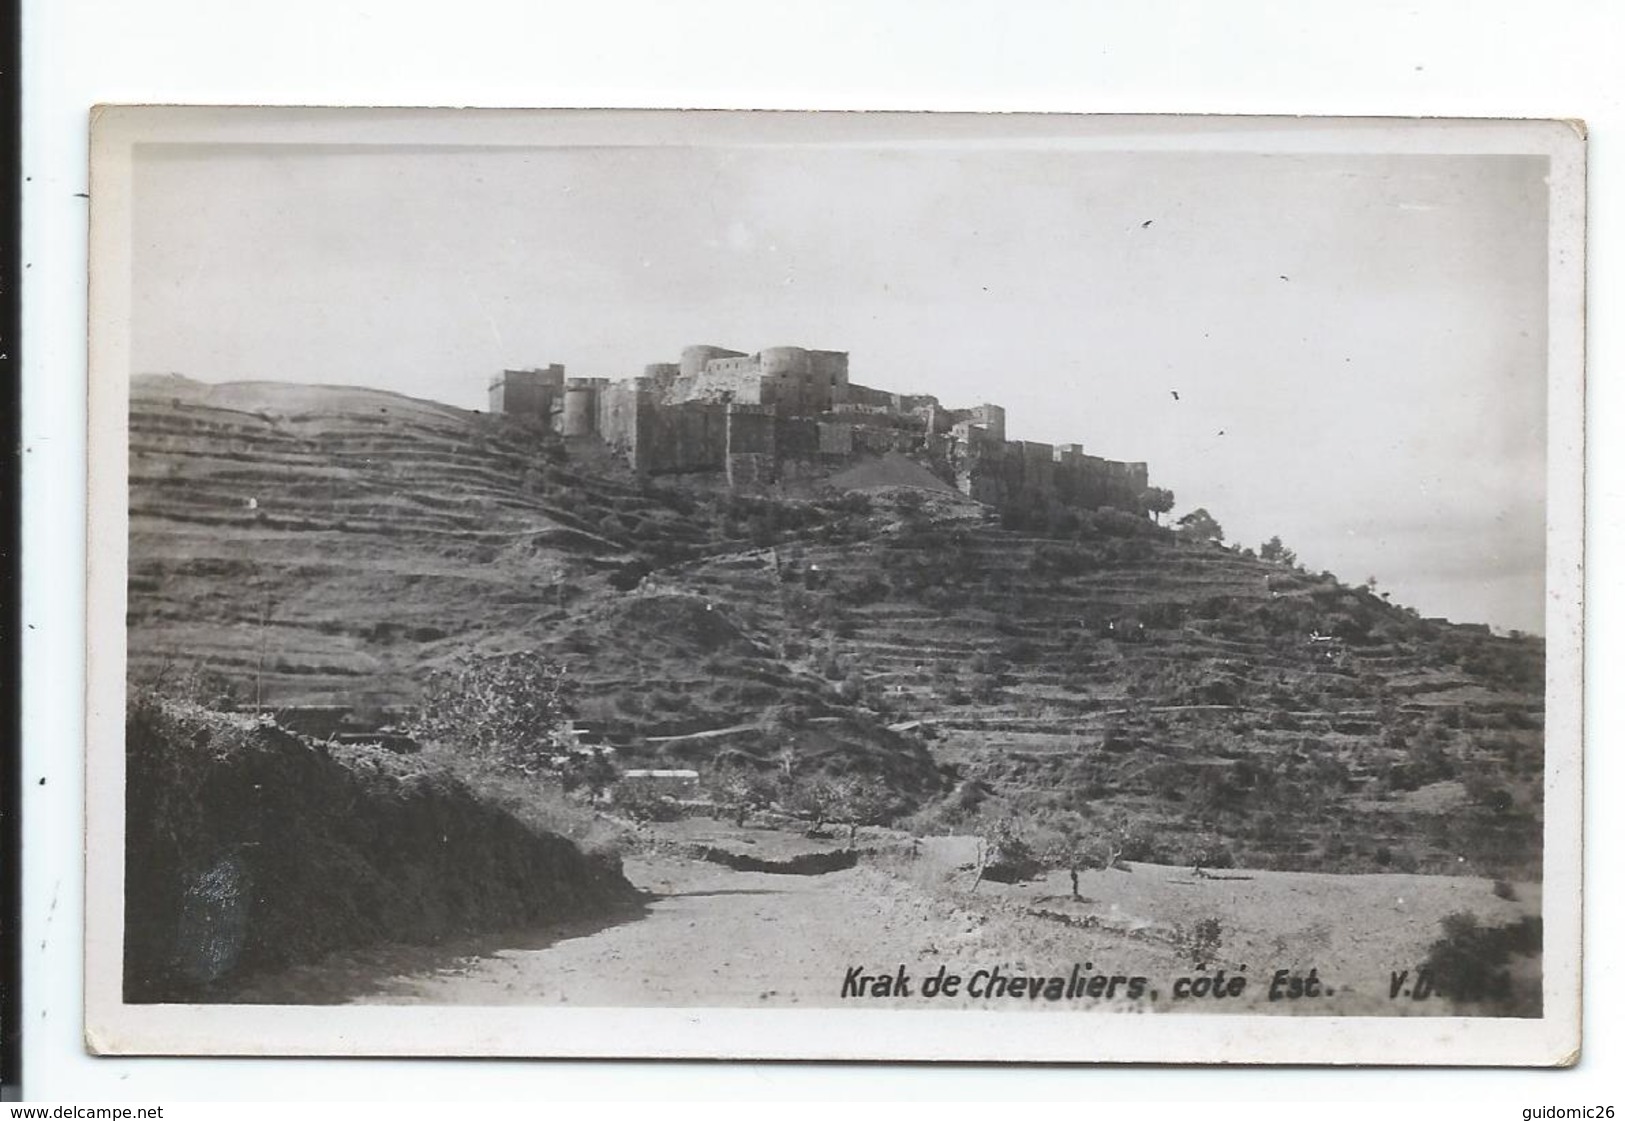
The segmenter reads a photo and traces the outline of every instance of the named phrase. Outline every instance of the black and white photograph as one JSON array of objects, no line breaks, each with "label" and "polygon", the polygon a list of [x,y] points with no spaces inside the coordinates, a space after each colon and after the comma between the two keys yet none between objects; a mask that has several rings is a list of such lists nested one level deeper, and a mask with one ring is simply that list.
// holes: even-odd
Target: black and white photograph
[{"label": "black and white photograph", "polygon": [[87,1039],[100,1052],[1557,1065],[1579,1048],[1583,131],[1566,122],[882,113],[105,108],[92,126]]}]

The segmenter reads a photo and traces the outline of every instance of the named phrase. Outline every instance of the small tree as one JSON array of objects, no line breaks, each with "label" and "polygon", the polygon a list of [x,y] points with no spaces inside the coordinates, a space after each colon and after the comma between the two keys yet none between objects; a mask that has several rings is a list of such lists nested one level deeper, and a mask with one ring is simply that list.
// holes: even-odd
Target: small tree
[{"label": "small tree", "polygon": [[1067,814],[1051,823],[1052,834],[1040,850],[1040,856],[1048,866],[1068,871],[1072,898],[1080,900],[1080,873],[1082,869],[1094,867],[1096,846],[1082,820],[1075,815]]},{"label": "small tree", "polygon": [[810,823],[806,831],[810,837],[821,833],[825,822],[836,814],[840,796],[831,780],[823,776],[816,776],[794,784],[786,800],[786,807],[796,816],[807,819]]},{"label": "small tree", "polygon": [[1180,539],[1201,544],[1222,544],[1224,540],[1224,531],[1215,518],[1204,508],[1197,508],[1176,521],[1176,530]]},{"label": "small tree", "polygon": [[1282,564],[1287,567],[1296,567],[1297,557],[1294,551],[1286,547],[1279,536],[1272,536],[1269,540],[1260,546],[1258,553],[1260,559]]},{"label": "small tree", "polygon": [[464,652],[449,667],[433,670],[425,682],[422,699],[410,728],[413,738],[450,747],[482,762],[531,776],[548,769],[552,758],[562,747],[560,738],[565,724],[566,667],[536,652],[527,651],[487,657]]},{"label": "small tree", "polygon": [[751,814],[770,807],[780,794],[780,788],[770,776],[759,771],[737,767],[732,767],[712,773],[708,785],[711,796],[729,815],[737,826],[743,827]]},{"label": "small tree", "polygon": [[896,805],[891,792],[874,776],[852,774],[833,780],[833,803],[831,817],[848,825],[848,844],[854,843],[859,826],[884,824],[892,818]]},{"label": "small tree", "polygon": [[562,786],[567,791],[585,787],[595,800],[620,777],[620,772],[612,760],[608,751],[602,748],[570,751],[559,770]]},{"label": "small tree", "polygon": [[1175,502],[1175,495],[1171,490],[1157,487],[1151,487],[1141,493],[1140,500],[1146,510],[1151,513],[1159,525],[1161,516],[1171,511]]}]

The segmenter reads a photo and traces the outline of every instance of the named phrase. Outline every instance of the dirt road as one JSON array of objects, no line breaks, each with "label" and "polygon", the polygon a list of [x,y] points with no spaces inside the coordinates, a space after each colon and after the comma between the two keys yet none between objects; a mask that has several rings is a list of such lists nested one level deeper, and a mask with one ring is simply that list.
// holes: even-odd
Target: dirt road
[{"label": "dirt road", "polygon": [[[693,1007],[854,1006],[841,995],[849,968],[862,965],[872,977],[906,966],[915,988],[941,965],[969,979],[978,969],[1043,978],[1080,970],[1147,977],[1149,1001],[1014,999],[1016,993],[934,1000],[930,1006],[1036,1010],[1099,1009],[1217,1013],[1440,1015],[1453,1011],[1447,1001],[1395,1000],[1388,988],[1392,969],[1413,969],[1437,934],[1440,915],[1470,910],[1497,924],[1539,912],[1538,889],[1526,885],[1519,903],[1496,897],[1485,880],[1395,875],[1342,877],[1298,873],[1246,872],[1195,881],[1189,871],[1141,864],[1133,874],[1101,870],[1083,874],[1083,900],[1055,893],[1061,884],[983,885],[974,897],[931,888],[934,867],[958,867],[957,837],[927,845],[903,876],[867,864],[819,876],[748,872],[665,853],[627,858],[625,872],[646,893],[644,903],[610,919],[491,934],[433,947],[375,947],[345,953],[247,985],[233,999],[249,1002]],[[1245,993],[1227,1001],[1178,999],[1177,979],[1206,969],[1249,978]],[[1267,999],[1276,969],[1305,973],[1313,966],[1326,984],[1325,999],[1303,1004]],[[1209,965],[1197,967],[1176,934],[1216,915]],[[1538,958],[1517,967],[1538,987]]]},{"label": "dirt road", "polygon": [[628,877],[652,896],[642,916],[533,948],[504,948],[433,971],[390,978],[378,992],[354,999],[386,1003],[645,1005],[822,1005],[838,1003],[846,968],[862,964],[881,971],[907,962],[910,972],[938,960],[965,960],[980,942],[982,920],[864,866],[816,877],[733,871],[720,866],[668,857],[629,858]]}]

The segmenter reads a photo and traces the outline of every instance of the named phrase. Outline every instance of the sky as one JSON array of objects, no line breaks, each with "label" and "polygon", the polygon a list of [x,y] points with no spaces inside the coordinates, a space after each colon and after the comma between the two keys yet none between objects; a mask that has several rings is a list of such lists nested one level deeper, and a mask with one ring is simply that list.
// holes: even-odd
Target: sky
[{"label": "sky", "polygon": [[991,401],[1005,405],[1009,438],[1083,444],[1089,453],[1149,463],[1153,483],[1175,491],[1177,514],[1203,506],[1243,545],[1279,535],[1310,569],[1378,586],[1425,615],[1544,632],[1547,162],[1524,156],[1077,150],[1065,146],[839,143],[794,146],[749,144],[504,147],[144,145],[135,149],[131,344],[133,372],[175,372],[209,382],[260,379],[364,385],[481,409],[488,380],[503,368],[563,363],[570,374],[623,378],[698,342],[749,352],[780,344],[849,351],[853,382],[938,396],[951,407]]}]

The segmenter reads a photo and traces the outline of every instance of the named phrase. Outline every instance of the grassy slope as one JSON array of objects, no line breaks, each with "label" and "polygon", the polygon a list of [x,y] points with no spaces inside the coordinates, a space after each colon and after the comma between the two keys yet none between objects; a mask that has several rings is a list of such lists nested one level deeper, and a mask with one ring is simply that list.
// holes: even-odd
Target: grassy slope
[{"label": "grassy slope", "polygon": [[[582,716],[650,761],[703,762],[726,756],[769,763],[792,737],[798,753],[888,772],[898,785],[929,790],[934,774],[918,740],[883,728],[922,719],[934,753],[963,780],[952,810],[991,792],[980,812],[1065,809],[1126,814],[1161,856],[1181,859],[1217,838],[1238,857],[1262,865],[1449,870],[1465,864],[1498,874],[1539,861],[1540,646],[1426,622],[1363,591],[1109,518],[1054,536],[1002,527],[956,496],[862,504],[730,497],[705,480],[643,485],[589,446],[570,446],[507,421],[373,391],[269,385],[208,387],[178,379],[139,379],[132,408],[131,673],[144,678],[196,659],[273,703],[409,703],[421,669],[461,648],[545,648],[570,663]],[[1314,629],[1342,637],[1333,650],[1306,642]],[[768,712],[789,713],[765,733],[756,727]],[[637,595],[623,590],[652,568]]]}]

